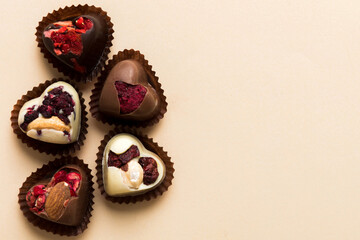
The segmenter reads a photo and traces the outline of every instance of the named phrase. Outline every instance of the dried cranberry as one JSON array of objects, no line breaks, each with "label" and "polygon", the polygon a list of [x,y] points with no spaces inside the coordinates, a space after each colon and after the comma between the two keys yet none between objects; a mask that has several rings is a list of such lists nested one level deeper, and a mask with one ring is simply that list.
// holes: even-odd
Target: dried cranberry
[{"label": "dried cranberry", "polygon": [[153,158],[149,157],[141,157],[139,160],[139,164],[140,164],[144,171],[144,175],[143,180],[144,184],[147,185],[151,184],[155,182],[159,175],[157,168],[157,163]]},{"label": "dried cranberry", "polygon": [[39,113],[39,112],[33,110],[34,107],[29,109],[28,108],[27,112],[24,117],[24,122],[20,125],[20,129],[21,127],[25,132],[27,128],[29,123],[36,119],[37,117],[38,119]]},{"label": "dried cranberry", "polygon": [[55,112],[54,110],[56,110],[52,107],[48,105],[42,105],[38,107],[37,111],[45,118],[51,118],[52,114],[53,116]]},{"label": "dried cranberry", "polygon": [[62,120],[67,126],[70,122],[68,117],[74,110],[75,103],[71,96],[67,91],[63,91],[63,86],[60,86],[53,89],[45,96],[41,106],[40,104],[36,110],[34,105],[32,108],[27,109],[27,112],[24,117],[24,122],[19,126],[25,131],[27,130],[28,124],[37,118],[41,114],[45,118],[50,118],[53,116],[58,116],[60,120]]},{"label": "dried cranberry", "polygon": [[108,157],[108,165],[109,167],[112,166],[119,168],[120,168],[126,164],[132,159],[139,156],[140,154],[140,153],[137,146],[135,145],[133,145],[123,153],[121,154],[117,154],[113,152],[110,150]]},{"label": "dried cranberry", "polygon": [[118,93],[118,97],[120,104],[120,112],[124,114],[130,113],[134,111],[139,107],[143,100],[146,94],[147,90],[144,86],[140,85],[133,85],[120,81],[116,81],[115,84],[116,89]]}]

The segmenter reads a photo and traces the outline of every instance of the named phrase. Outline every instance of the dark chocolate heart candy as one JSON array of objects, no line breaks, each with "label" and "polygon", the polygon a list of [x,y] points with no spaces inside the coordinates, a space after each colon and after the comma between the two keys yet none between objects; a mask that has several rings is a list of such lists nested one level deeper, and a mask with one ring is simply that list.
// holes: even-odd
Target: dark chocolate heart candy
[{"label": "dark chocolate heart candy", "polygon": [[83,170],[83,169],[76,165],[70,164],[59,169],[51,178],[43,179],[29,189],[26,195],[26,201],[30,211],[38,216],[56,223],[72,226],[80,225],[86,211],[88,203],[88,197],[89,193],[87,176]]},{"label": "dark chocolate heart candy", "polygon": [[106,22],[102,17],[94,15],[83,15],[66,19],[49,24],[45,29],[42,36],[44,44],[48,51],[50,52],[58,59],[69,67],[82,74],[90,73],[96,66],[99,62],[105,48],[107,40],[107,33]]},{"label": "dark chocolate heart candy", "polygon": [[141,121],[149,119],[157,113],[160,107],[160,102],[158,94],[148,81],[148,76],[142,65],[137,60],[123,60],[115,65],[107,76],[101,94],[99,102],[99,110],[108,115],[123,119],[137,120]]}]

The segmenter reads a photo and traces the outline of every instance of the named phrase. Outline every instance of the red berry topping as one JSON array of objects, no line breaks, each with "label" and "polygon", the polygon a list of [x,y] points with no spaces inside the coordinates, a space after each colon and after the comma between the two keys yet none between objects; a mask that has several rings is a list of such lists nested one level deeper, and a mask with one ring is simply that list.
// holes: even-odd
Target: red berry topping
[{"label": "red berry topping", "polygon": [[66,176],[67,172],[65,170],[61,170],[57,172],[53,177],[53,179],[49,185],[50,186],[54,186],[58,183],[66,180]]},{"label": "red berry topping", "polygon": [[147,91],[147,90],[144,86],[140,85],[133,85],[120,81],[116,81],[115,84],[118,93],[118,97],[120,104],[120,111],[123,115],[124,114],[130,113],[134,111],[139,107],[143,100]]},{"label": "red berry topping", "polygon": [[149,157],[141,157],[139,160],[139,164],[140,164],[144,171],[143,181],[146,186],[155,182],[159,175],[157,168],[157,163],[153,158]]},{"label": "red berry topping", "polygon": [[41,114],[45,118],[50,118],[53,116],[58,116],[60,120],[67,124],[71,123],[68,117],[74,110],[75,103],[71,96],[68,92],[64,91],[62,86],[58,86],[60,87],[55,88],[48,92],[43,101],[41,105],[35,110],[34,107],[27,109],[27,112],[24,117],[24,122],[19,126],[25,131],[26,131],[28,124],[37,118]]},{"label": "red berry topping", "polygon": [[46,198],[46,189],[44,185],[38,185],[34,187],[33,187],[32,191],[29,191],[26,196],[27,205],[28,205],[33,212],[39,213],[43,211],[44,209],[45,202]]},{"label": "red berry topping", "polygon": [[33,190],[34,194],[34,196],[38,196],[43,194],[47,191],[45,191],[45,186],[43,185],[38,185],[36,186],[35,186]]},{"label": "red berry topping", "polygon": [[81,177],[81,175],[79,173],[75,172],[71,172],[66,175],[66,181],[69,185],[71,193],[72,196],[76,196],[76,192],[80,185]]},{"label": "red berry topping", "polygon": [[[140,153],[137,146],[136,145],[132,145],[127,151],[121,154],[117,154],[113,152],[110,150],[108,157],[108,165],[109,167],[112,166],[119,168],[123,167],[125,165],[132,159],[139,156],[140,154]],[[126,171],[128,167],[124,167],[123,170]]]},{"label": "red berry topping", "polygon": [[86,18],[81,17],[76,20],[75,25],[80,29],[88,30],[92,28],[93,26],[93,25],[92,21],[87,18]]}]

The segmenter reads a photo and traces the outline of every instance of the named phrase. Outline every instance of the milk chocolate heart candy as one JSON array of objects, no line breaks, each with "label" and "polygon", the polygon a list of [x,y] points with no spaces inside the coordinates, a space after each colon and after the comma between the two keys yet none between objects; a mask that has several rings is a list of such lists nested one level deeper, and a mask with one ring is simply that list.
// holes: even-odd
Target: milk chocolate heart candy
[{"label": "milk chocolate heart candy", "polygon": [[111,116],[122,119],[141,121],[149,119],[159,112],[160,106],[160,102],[158,94],[149,82],[148,78],[149,78],[143,67],[138,61],[132,59],[130,60],[124,60],[119,62],[112,68],[105,81],[99,100],[99,110],[104,113]]},{"label": "milk chocolate heart candy", "polygon": [[80,132],[81,114],[81,108],[78,94],[74,88],[69,84],[62,81],[54,83],[47,87],[40,97],[31,100],[25,103],[19,111],[18,122],[20,129],[30,137],[41,141],[59,144],[67,144],[77,141]]},{"label": "milk chocolate heart candy", "polygon": [[80,74],[84,74],[86,75],[92,72],[98,63],[104,51],[108,39],[106,22],[101,15],[82,15],[80,16],[72,17],[51,23],[43,30],[42,39],[47,50],[63,63]]},{"label": "milk chocolate heart candy", "polygon": [[127,133],[122,133],[113,137],[107,144],[103,153],[102,167],[103,173],[103,179],[105,191],[109,196],[118,197],[142,194],[159,186],[165,177],[166,168],[159,156],[145,148],[139,139],[132,135]]},{"label": "milk chocolate heart candy", "polygon": [[53,175],[51,179],[43,179],[29,189],[26,195],[26,202],[31,212],[40,217],[53,222],[70,226],[76,226],[80,224],[88,207],[88,203],[89,189],[87,176],[82,168],[74,164],[70,164],[62,167]]}]

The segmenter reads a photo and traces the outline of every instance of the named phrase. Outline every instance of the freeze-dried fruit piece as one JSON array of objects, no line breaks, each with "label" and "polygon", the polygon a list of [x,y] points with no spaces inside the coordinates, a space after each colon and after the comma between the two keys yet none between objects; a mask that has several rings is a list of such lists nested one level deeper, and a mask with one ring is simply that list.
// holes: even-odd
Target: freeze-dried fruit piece
[{"label": "freeze-dried fruit piece", "polygon": [[141,157],[139,160],[139,164],[140,164],[144,171],[144,174],[143,181],[145,185],[149,185],[155,182],[159,175],[157,168],[157,164],[155,160],[153,158],[149,157]]},{"label": "freeze-dried fruit piece", "polygon": [[108,165],[109,167],[112,166],[119,168],[120,168],[126,164],[132,159],[139,156],[139,150],[137,146],[133,145],[131,147],[123,153],[121,154],[117,154],[113,152],[110,150],[108,157],[109,158]]},{"label": "freeze-dried fruit piece", "polygon": [[120,113],[125,114],[131,113],[137,109],[143,101],[144,98],[147,91],[145,87],[141,85],[133,85],[120,81],[116,81],[115,84],[116,89],[118,93],[118,99],[120,103]]}]

